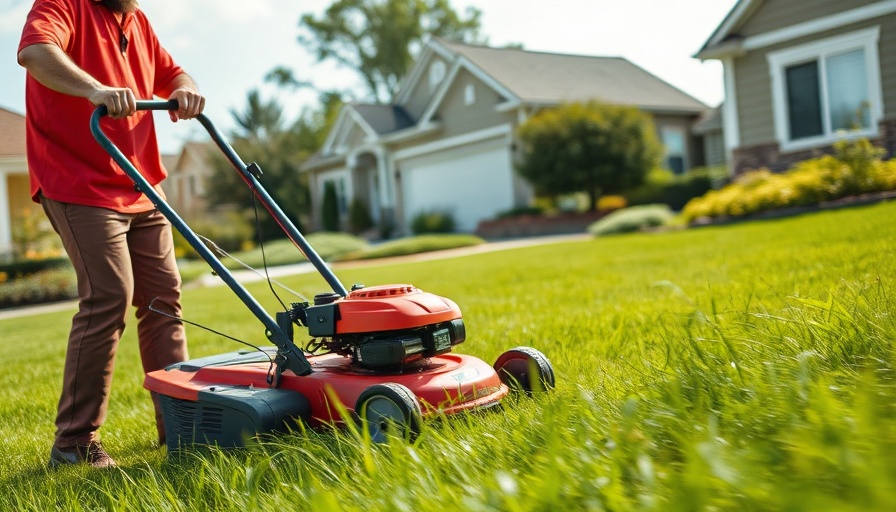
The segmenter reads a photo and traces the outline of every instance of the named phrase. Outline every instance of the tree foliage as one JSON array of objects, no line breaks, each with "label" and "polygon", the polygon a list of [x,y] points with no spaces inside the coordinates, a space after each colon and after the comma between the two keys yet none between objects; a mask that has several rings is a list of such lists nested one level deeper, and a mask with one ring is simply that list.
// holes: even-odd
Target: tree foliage
[{"label": "tree foliage", "polygon": [[319,19],[307,14],[302,16],[299,24],[309,32],[299,36],[299,43],[315,52],[318,61],[331,60],[356,71],[360,75],[371,98],[378,102],[387,101],[397,90],[400,81],[407,73],[426,36],[437,36],[459,41],[478,42],[481,10],[468,8],[463,18],[451,8],[449,0],[336,0]]},{"label": "tree foliage", "polygon": [[585,191],[589,196],[591,209],[595,209],[600,195],[621,193],[642,183],[648,172],[659,164],[662,148],[657,138],[652,120],[637,108],[591,102],[568,104],[552,109],[542,111],[520,126],[518,135],[522,146],[522,161],[517,171],[534,186],[538,194],[551,196]]},{"label": "tree foliage", "polygon": [[[256,162],[263,171],[260,181],[266,190],[290,219],[300,227],[300,220],[309,213],[310,201],[307,185],[300,174],[300,164],[319,149],[341,105],[338,95],[326,94],[321,97],[322,106],[317,111],[306,109],[291,126],[283,120],[283,108],[276,99],[263,100],[257,90],[247,93],[247,104],[242,111],[231,110],[237,127],[230,135],[231,145],[245,163]],[[240,176],[223,156],[216,153],[213,163],[214,169],[206,187],[207,197],[212,204],[236,206],[240,210],[254,209],[253,195]],[[259,214],[262,236],[268,239],[283,237],[282,232],[274,220],[260,207]]]},{"label": "tree foliage", "polygon": [[327,180],[324,184],[324,190],[322,204],[322,222],[324,231],[332,232],[336,232],[340,231],[340,217],[337,192],[335,182]]}]

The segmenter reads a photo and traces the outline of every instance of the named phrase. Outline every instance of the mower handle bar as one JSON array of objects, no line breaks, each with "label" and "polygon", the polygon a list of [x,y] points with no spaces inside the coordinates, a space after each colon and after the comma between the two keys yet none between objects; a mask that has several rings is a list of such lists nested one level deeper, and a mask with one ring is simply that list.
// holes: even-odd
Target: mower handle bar
[{"label": "mower handle bar", "polygon": [[[284,365],[298,375],[311,374],[311,367],[304,355],[294,344],[292,338],[264,309],[212,252],[105,134],[100,126],[100,119],[108,114],[106,105],[100,105],[94,111],[90,121],[91,132],[97,141],[129,177],[134,181],[136,189],[146,195],[156,207],[184,237],[259,320],[265,325],[268,337],[280,348],[280,352],[287,360]],[[292,242],[316,268],[336,293],[344,297],[349,294],[339,280],[271,197],[261,184],[212,123],[204,114],[199,114],[196,119],[204,126],[213,140]],[[154,110],[178,110],[177,100],[137,100],[136,107],[137,111]]]}]

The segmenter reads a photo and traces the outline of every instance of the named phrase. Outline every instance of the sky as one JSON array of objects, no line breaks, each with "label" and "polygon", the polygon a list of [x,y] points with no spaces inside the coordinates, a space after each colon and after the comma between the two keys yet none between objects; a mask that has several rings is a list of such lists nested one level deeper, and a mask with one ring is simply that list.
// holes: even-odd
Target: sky
[{"label": "sky", "polygon": [[[492,47],[520,43],[526,50],[583,55],[623,57],[710,106],[717,106],[723,99],[722,65],[717,61],[701,62],[693,57],[732,8],[737,0],[455,0],[451,0],[452,7],[461,14],[471,5],[481,10],[481,33]],[[266,97],[275,97],[283,104],[291,120],[304,108],[316,106],[317,94],[309,90],[288,93],[263,82],[267,72],[280,65],[293,69],[297,79],[313,82],[320,89],[354,89],[362,100],[363,89],[355,73],[328,63],[316,63],[314,55],[300,46],[297,40],[300,16],[307,13],[320,17],[332,0],[141,0],[141,7],[147,14],[164,46],[197,82],[207,101],[205,114],[226,134],[234,126],[230,110],[242,111],[248,91],[259,88]],[[32,0],[0,0],[0,107],[24,114],[24,70],[17,64],[15,55],[24,22]],[[158,112],[156,125],[163,153],[178,153],[185,140],[203,138],[204,130],[195,121],[183,121],[173,124]]]}]

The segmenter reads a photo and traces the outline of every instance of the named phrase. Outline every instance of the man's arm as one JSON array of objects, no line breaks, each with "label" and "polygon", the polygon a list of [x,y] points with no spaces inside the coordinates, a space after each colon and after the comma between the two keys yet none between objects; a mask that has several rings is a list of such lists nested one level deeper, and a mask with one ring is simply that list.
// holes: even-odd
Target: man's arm
[{"label": "man's arm", "polygon": [[129,88],[111,87],[102,84],[75,64],[59,47],[52,44],[34,44],[26,47],[18,53],[18,63],[24,67],[32,77],[45,86],[60,93],[86,98],[95,105],[105,105],[111,117],[122,118],[132,115],[136,110],[136,98]]},{"label": "man's arm", "polygon": [[168,99],[177,99],[179,107],[178,111],[169,111],[170,119],[175,122],[179,119],[189,119],[194,118],[200,114],[203,110],[205,105],[205,98],[199,94],[197,86],[192,78],[186,73],[181,73],[172,79],[169,83],[164,86],[159,95],[163,97],[167,96]]}]

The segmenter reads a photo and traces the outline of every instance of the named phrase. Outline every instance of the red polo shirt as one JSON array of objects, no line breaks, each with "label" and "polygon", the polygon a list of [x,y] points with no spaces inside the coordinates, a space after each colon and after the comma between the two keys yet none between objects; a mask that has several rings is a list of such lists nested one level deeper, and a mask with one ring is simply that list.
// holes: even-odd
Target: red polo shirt
[{"label": "red polo shirt", "polygon": [[[58,201],[106,208],[125,213],[135,213],[153,209],[151,202],[142,194],[135,191],[133,183],[94,139],[89,129],[89,120],[95,108],[87,99],[63,94],[49,89],[29,75],[26,79],[26,137],[32,199],[38,202],[38,193]],[[18,51],[37,42],[57,45],[82,69],[105,85],[130,88],[138,99],[151,99],[183,71],[160,44],[145,15],[139,10],[121,18],[97,0],[36,0],[27,18]],[[106,117],[101,122],[104,132],[154,186],[167,176],[162,165],[151,112],[141,111],[129,118],[117,120]]]}]

